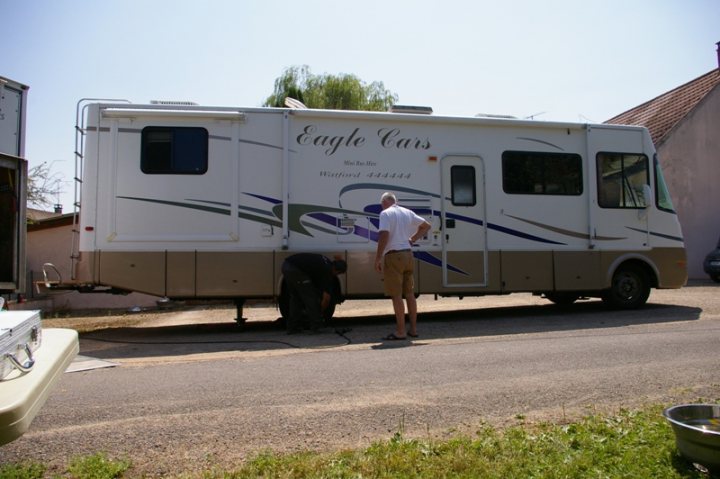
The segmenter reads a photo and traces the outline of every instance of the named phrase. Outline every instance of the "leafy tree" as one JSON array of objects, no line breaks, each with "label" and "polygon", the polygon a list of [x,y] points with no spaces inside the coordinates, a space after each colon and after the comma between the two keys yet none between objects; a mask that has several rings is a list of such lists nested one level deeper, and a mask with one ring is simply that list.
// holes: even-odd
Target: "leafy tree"
[{"label": "leafy tree", "polygon": [[382,82],[374,82],[367,84],[354,75],[350,74],[329,75],[331,74],[313,75],[307,65],[300,67],[294,66],[285,69],[282,75],[275,80],[274,93],[265,101],[264,106],[280,107],[285,106],[285,99],[289,97],[300,101],[309,108],[349,110],[380,111],[387,111],[398,99],[398,95],[385,88]]}]

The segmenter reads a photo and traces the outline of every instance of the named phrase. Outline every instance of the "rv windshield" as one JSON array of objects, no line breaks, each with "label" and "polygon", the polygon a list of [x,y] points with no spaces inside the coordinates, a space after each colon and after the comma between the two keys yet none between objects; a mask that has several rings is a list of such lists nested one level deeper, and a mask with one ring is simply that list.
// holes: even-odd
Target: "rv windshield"
[{"label": "rv windshield", "polygon": [[654,159],[655,173],[657,204],[658,208],[670,212],[675,213],[671,197],[668,190],[660,165],[657,154],[655,154]]}]

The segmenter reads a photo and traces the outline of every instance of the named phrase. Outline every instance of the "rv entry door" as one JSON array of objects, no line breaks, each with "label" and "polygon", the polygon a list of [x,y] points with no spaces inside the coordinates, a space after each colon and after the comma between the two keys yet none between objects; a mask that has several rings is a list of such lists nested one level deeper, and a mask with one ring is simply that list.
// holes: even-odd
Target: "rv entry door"
[{"label": "rv entry door", "polygon": [[486,237],[486,209],[484,181],[484,164],[482,158],[472,155],[449,155],[441,158],[441,183],[442,209],[441,214],[443,287],[482,287],[487,285],[487,269],[488,261]]}]

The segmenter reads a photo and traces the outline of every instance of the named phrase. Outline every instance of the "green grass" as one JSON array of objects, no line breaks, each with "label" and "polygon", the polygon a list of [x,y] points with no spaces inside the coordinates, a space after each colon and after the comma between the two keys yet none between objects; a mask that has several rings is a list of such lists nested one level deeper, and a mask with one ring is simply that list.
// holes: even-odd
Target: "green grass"
[{"label": "green grass", "polygon": [[[70,462],[65,474],[57,477],[79,479],[118,479],[123,478],[125,473],[130,467],[131,463],[127,460],[119,460],[109,459],[105,453],[98,453],[90,456],[73,458]],[[0,466],[0,479],[40,479],[45,477],[47,469],[44,465],[26,462],[21,464],[11,464],[7,466]]]},{"label": "green grass", "polygon": [[[284,455],[267,452],[259,454],[234,471],[209,471],[198,477],[231,479],[254,478],[542,478],[550,479],[571,478],[707,478],[680,456],[676,449],[672,430],[663,417],[661,406],[651,406],[635,411],[622,411],[615,415],[594,415],[566,425],[544,424],[525,424],[501,430],[483,426],[472,436],[460,436],[446,441],[407,439],[397,432],[390,440],[375,443],[366,449],[327,453],[304,452]],[[62,478],[94,479],[136,477],[129,462],[109,459],[103,453],[73,461]],[[45,467],[35,464],[26,464],[22,466],[0,466],[0,478],[34,479],[44,477]]]}]

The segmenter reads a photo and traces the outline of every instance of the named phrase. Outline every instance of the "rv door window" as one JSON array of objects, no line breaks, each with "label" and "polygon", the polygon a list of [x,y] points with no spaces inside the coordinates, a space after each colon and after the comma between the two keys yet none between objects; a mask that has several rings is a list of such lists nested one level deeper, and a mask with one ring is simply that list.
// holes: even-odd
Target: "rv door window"
[{"label": "rv door window", "polygon": [[582,171],[582,160],[579,154],[514,151],[504,151],[502,157],[503,190],[507,194],[565,195],[581,195],[583,190]]},{"label": "rv door window", "polygon": [[200,175],[207,172],[208,164],[208,133],[205,128],[191,127],[147,127],[142,130],[141,171],[147,174],[183,174]]},{"label": "rv door window", "polygon": [[476,203],[476,195],[475,168],[472,166],[455,165],[451,167],[451,201],[454,206],[474,206]]},{"label": "rv door window", "polygon": [[662,210],[675,213],[673,204],[671,198],[658,158],[657,153],[654,157],[655,177],[657,201],[658,207]]},{"label": "rv door window", "polygon": [[599,153],[597,157],[598,183],[598,204],[604,208],[644,208],[650,199],[644,198],[643,187],[649,185],[648,160],[647,156],[640,154],[606,153]]}]

